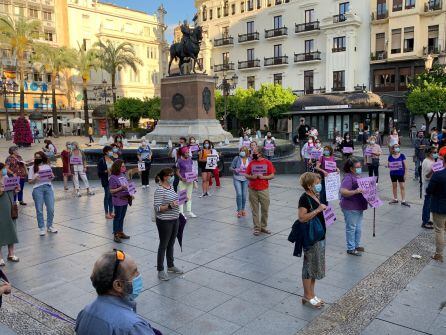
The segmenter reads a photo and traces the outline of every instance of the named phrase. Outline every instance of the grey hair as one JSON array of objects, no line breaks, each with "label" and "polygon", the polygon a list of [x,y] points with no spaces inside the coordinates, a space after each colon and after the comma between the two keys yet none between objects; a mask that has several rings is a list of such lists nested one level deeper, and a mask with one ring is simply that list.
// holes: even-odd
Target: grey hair
[{"label": "grey hair", "polygon": [[113,287],[113,281],[117,278],[120,278],[122,274],[122,267],[118,266],[116,278],[113,278],[113,274],[114,268],[116,261],[116,254],[113,250],[105,253],[95,262],[92,274],[91,273],[90,280],[98,295],[104,295],[108,293]]}]

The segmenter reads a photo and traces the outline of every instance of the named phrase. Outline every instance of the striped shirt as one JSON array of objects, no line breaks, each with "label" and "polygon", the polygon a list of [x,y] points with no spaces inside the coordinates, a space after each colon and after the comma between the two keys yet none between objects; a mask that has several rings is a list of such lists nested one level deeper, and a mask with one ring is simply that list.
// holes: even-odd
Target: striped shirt
[{"label": "striped shirt", "polygon": [[154,208],[157,218],[161,220],[175,220],[179,218],[179,207],[174,207],[163,212],[160,212],[160,207],[163,205],[168,205],[168,204],[178,200],[178,196],[172,187],[169,189],[164,188],[163,186],[159,185],[156,190],[154,196]]}]

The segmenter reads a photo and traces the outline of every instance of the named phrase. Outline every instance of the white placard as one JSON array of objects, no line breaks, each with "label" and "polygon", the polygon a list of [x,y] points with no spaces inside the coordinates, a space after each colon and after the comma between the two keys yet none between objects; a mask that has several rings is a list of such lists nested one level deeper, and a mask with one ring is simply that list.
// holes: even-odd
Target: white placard
[{"label": "white placard", "polygon": [[326,198],[327,201],[331,201],[338,200],[339,198],[339,191],[341,184],[340,178],[340,174],[337,172],[332,172],[334,173],[329,173],[325,178]]},{"label": "white placard", "polygon": [[207,155],[206,169],[213,170],[217,167],[218,160],[218,156],[216,155],[209,155],[208,157]]}]

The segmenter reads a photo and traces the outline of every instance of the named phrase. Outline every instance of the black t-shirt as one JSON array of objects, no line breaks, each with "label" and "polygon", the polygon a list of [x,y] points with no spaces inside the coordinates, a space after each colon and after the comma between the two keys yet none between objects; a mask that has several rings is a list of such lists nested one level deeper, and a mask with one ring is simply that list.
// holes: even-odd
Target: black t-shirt
[{"label": "black t-shirt", "polygon": [[298,129],[298,132],[299,140],[303,140],[307,139],[308,135],[306,134],[310,131],[310,127],[307,125],[300,125]]},{"label": "black t-shirt", "polygon": [[[315,210],[319,207],[319,203],[317,202],[310,196],[305,193],[303,193],[300,198],[299,201],[298,207],[300,208],[301,207],[306,208],[308,212],[311,212]],[[324,216],[322,212],[317,215],[317,216],[324,228],[324,230],[326,229]]]}]

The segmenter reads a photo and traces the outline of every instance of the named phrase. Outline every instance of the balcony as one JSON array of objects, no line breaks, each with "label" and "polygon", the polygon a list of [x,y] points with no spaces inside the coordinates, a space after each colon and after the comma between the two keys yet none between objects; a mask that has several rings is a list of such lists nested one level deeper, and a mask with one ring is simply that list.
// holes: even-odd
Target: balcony
[{"label": "balcony", "polygon": [[288,31],[287,27],[283,27],[279,28],[276,28],[268,30],[265,30],[265,37],[266,39],[270,38],[279,37],[283,37],[288,35]]},{"label": "balcony", "polygon": [[338,92],[345,91],[345,86],[336,86],[338,87],[333,87],[332,90],[334,92]]},{"label": "balcony", "polygon": [[233,37],[229,36],[225,36],[227,37],[218,38],[214,39],[214,47],[218,47],[223,46],[232,45],[234,44]]},{"label": "balcony", "polygon": [[293,93],[299,96],[313,94],[322,94],[326,93],[326,89],[324,88],[315,89],[313,88],[305,88],[307,89],[299,90],[294,90]]},{"label": "balcony", "polygon": [[287,65],[288,63],[288,56],[280,56],[276,57],[264,58],[264,66],[272,66],[283,65]]},{"label": "balcony", "polygon": [[229,71],[233,71],[234,69],[234,63],[230,62],[232,63],[228,63],[218,64],[214,65],[213,71],[216,72]]},{"label": "balcony", "polygon": [[428,56],[426,55],[433,54],[439,54],[440,52],[439,46],[429,46],[427,47],[423,47],[423,55]]},{"label": "balcony", "polygon": [[318,21],[312,21],[314,22],[310,22],[299,24],[295,24],[295,33],[297,34],[301,33],[310,32],[318,30],[320,30],[320,22]]},{"label": "balcony", "polygon": [[333,16],[333,23],[339,23],[347,21],[347,18],[345,14],[338,14]]},{"label": "balcony", "polygon": [[442,9],[442,1],[438,0],[439,1],[435,1],[429,0],[431,1],[426,2],[424,8],[424,12],[428,13],[426,12],[438,11]]},{"label": "balcony", "polygon": [[385,51],[376,51],[376,52],[371,54],[371,61],[375,61],[388,59],[387,58],[387,52]]},{"label": "balcony", "polygon": [[388,19],[388,12],[387,10],[383,10],[385,11],[373,12],[371,16],[371,20],[372,22],[377,21],[384,20]]},{"label": "balcony", "polygon": [[260,60],[258,59],[254,59],[256,60],[239,61],[238,64],[238,69],[240,70],[249,69],[253,69],[260,68]]},{"label": "balcony", "polygon": [[308,52],[304,53],[294,54],[294,62],[296,63],[305,62],[316,61],[320,61],[321,59],[321,52],[319,51],[311,51],[313,52]]},{"label": "balcony", "polygon": [[238,41],[239,43],[243,43],[257,41],[259,40],[259,32],[252,32],[254,33],[239,34],[238,37]]},{"label": "balcony", "polygon": [[332,53],[341,52],[342,52],[346,51],[346,47],[344,46],[342,47],[333,47],[332,49]]},{"label": "balcony", "polygon": [[394,48],[396,49],[391,49],[391,54],[396,54],[401,53],[401,48]]}]

